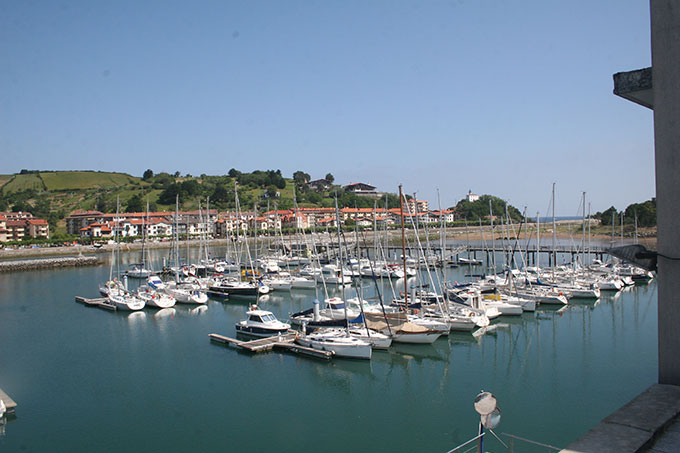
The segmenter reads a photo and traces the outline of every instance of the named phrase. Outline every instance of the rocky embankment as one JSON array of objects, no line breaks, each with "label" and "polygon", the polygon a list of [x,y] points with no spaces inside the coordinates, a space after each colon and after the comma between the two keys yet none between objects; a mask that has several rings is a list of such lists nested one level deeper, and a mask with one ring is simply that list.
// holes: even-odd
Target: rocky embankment
[{"label": "rocky embankment", "polygon": [[0,262],[0,273],[5,272],[10,272],[41,269],[48,269],[66,267],[76,267],[96,265],[101,261],[95,256],[80,256],[78,257],[61,257],[38,259],[3,261]]}]

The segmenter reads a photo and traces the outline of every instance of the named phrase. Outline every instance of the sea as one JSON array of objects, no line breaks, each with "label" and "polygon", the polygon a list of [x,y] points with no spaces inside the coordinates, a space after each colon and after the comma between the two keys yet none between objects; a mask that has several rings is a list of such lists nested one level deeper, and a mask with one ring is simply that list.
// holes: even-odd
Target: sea
[{"label": "sea", "polygon": [[[16,415],[0,426],[0,452],[151,452],[300,451],[447,452],[477,435],[480,419],[472,404],[480,391],[491,392],[497,399],[502,421],[492,432],[508,446],[512,435],[563,448],[657,380],[657,294],[655,282],[604,295],[599,300],[573,301],[565,308],[545,308],[517,317],[500,317],[486,334],[452,333],[430,345],[395,345],[386,351],[375,351],[371,361],[340,359],[326,361],[278,352],[249,354],[208,341],[211,333],[235,337],[235,323],[244,318],[249,303],[213,299],[204,307],[180,305],[163,311],[148,309],[134,313],[110,312],[75,303],[75,296],[98,297],[98,285],[108,279],[113,267],[106,261],[100,266],[0,274],[0,387],[18,403]],[[291,313],[312,307],[312,300],[327,297],[322,288],[270,293],[258,305],[285,321]],[[392,285],[363,279],[359,288],[345,290],[347,298],[359,292],[370,302],[392,298]],[[474,268],[446,268],[447,279],[460,282],[473,278]],[[484,451],[502,452],[508,449],[487,432]],[[156,267],[169,258],[167,250],[154,250],[151,255]],[[514,451],[547,451],[514,439]],[[140,261],[139,252],[122,253],[123,265]],[[190,251],[190,259],[198,258],[198,249]],[[342,294],[338,289],[329,289],[329,296]],[[396,283],[395,292],[403,288],[403,281]],[[211,251],[218,257],[224,250]]]}]

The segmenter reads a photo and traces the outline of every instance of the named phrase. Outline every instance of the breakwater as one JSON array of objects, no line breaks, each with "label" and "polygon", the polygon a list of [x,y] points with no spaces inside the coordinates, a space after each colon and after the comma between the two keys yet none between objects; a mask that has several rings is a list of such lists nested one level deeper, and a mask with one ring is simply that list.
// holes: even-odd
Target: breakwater
[{"label": "breakwater", "polygon": [[101,262],[97,256],[80,256],[78,257],[60,257],[40,259],[3,261],[0,261],[0,273],[41,269],[46,269],[66,267],[77,267],[97,265]]}]

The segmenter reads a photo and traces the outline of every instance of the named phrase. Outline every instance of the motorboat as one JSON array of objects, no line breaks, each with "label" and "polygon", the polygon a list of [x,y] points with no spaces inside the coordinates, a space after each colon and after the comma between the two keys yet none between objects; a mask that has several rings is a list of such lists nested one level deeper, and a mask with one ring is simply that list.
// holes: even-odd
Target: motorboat
[{"label": "motorboat", "polygon": [[272,312],[260,309],[252,305],[246,313],[247,317],[246,319],[236,323],[236,331],[241,334],[256,337],[268,337],[287,333],[291,326],[276,319]]}]

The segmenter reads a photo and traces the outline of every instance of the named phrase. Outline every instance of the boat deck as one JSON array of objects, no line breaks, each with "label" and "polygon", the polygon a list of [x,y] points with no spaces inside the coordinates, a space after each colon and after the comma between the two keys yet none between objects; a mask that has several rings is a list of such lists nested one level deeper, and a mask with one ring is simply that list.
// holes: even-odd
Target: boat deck
[{"label": "boat deck", "polygon": [[276,336],[247,341],[243,341],[213,333],[209,335],[211,341],[227,345],[232,345],[236,347],[253,353],[277,350],[282,350],[315,358],[328,359],[332,358],[333,354],[328,351],[322,351],[298,345],[294,343],[297,337],[297,332],[290,331],[284,335]]}]

